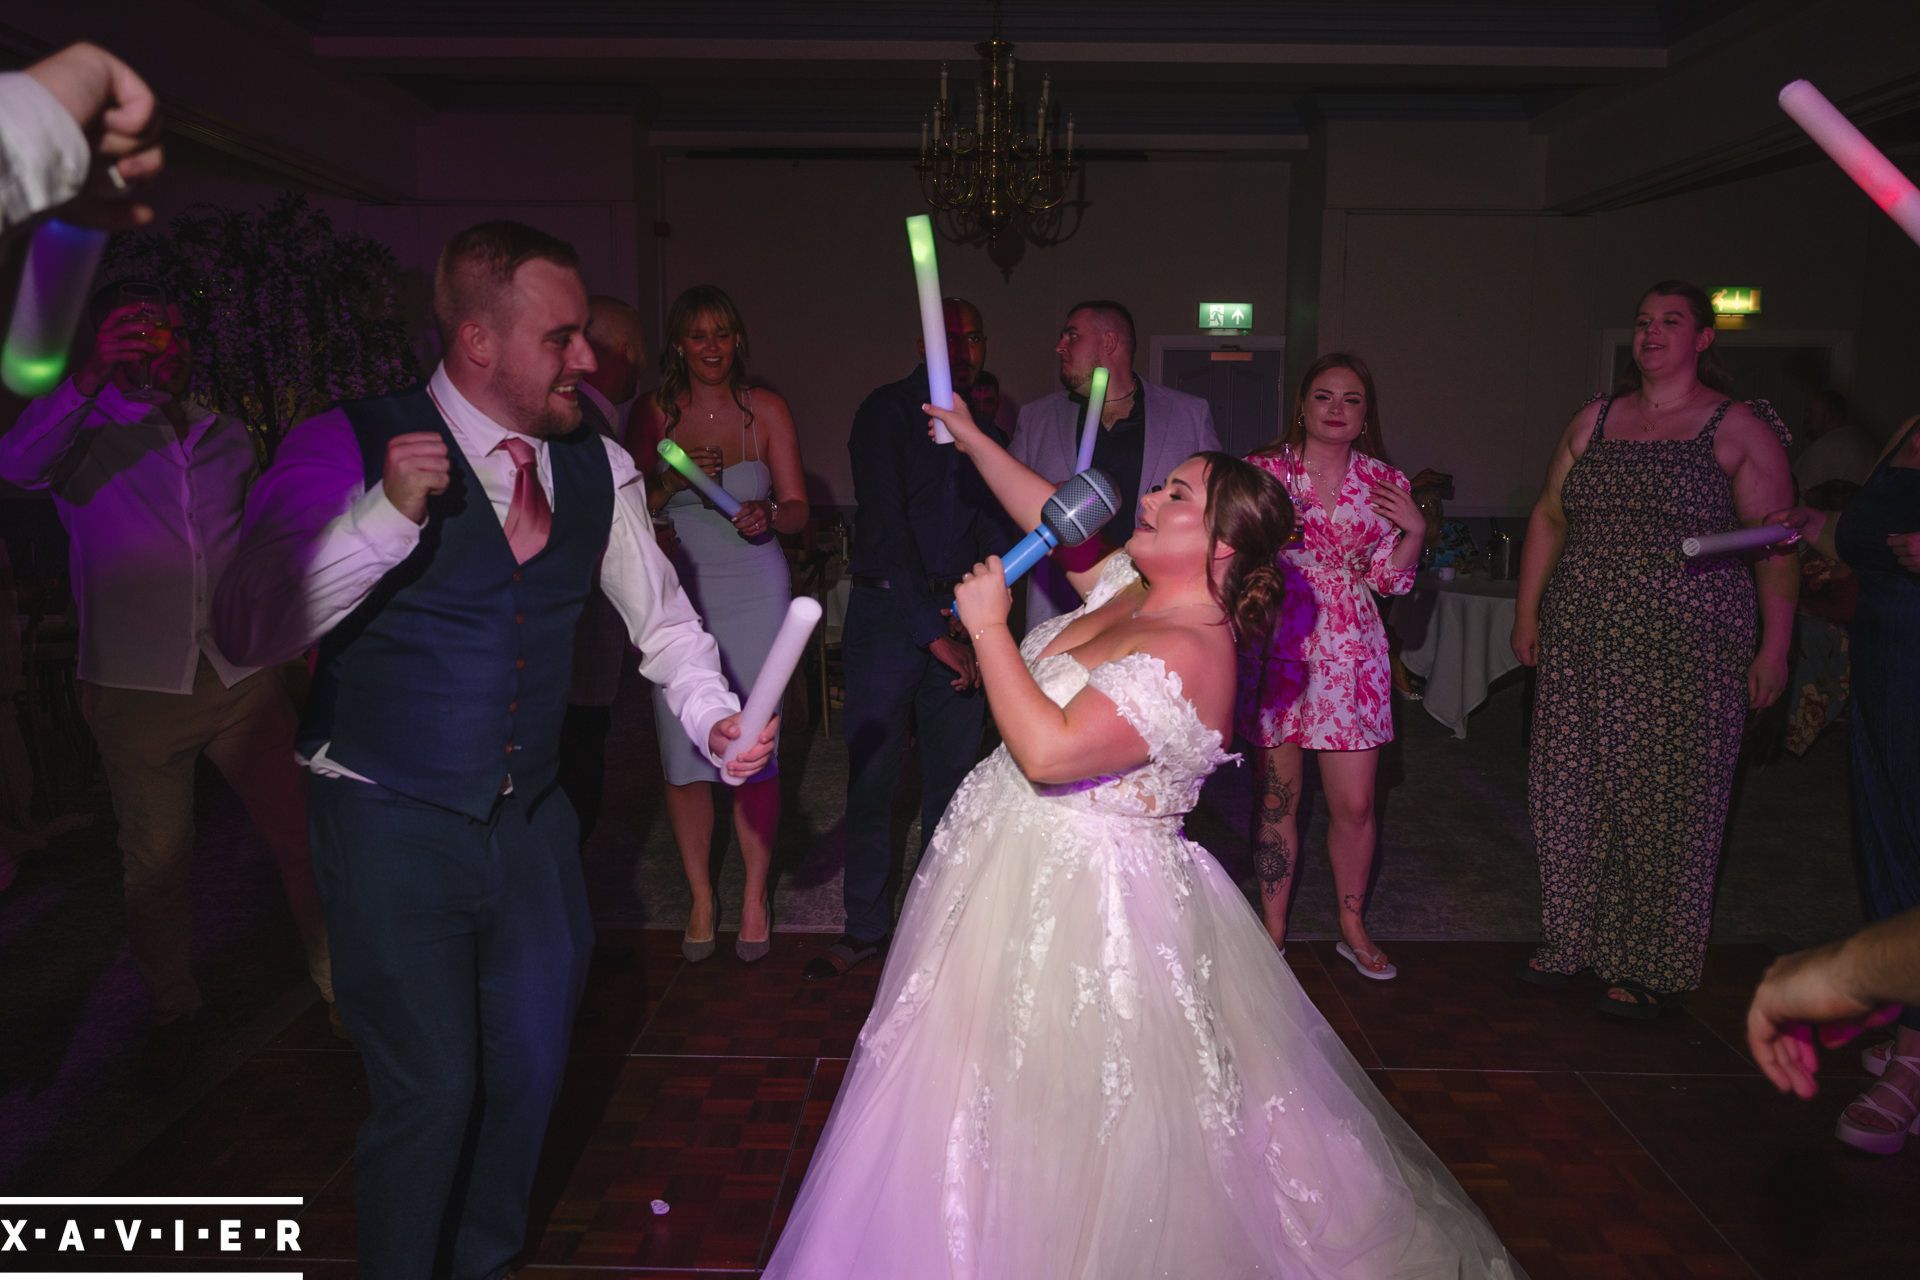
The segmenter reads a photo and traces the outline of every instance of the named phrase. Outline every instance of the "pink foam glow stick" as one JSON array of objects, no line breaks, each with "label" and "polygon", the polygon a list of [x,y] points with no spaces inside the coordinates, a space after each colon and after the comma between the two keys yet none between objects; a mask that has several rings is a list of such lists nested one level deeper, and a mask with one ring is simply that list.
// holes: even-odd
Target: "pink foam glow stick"
[{"label": "pink foam glow stick", "polygon": [[1782,108],[1916,243],[1920,243],[1920,190],[1807,80],[1797,80],[1784,87],[1777,97]]}]

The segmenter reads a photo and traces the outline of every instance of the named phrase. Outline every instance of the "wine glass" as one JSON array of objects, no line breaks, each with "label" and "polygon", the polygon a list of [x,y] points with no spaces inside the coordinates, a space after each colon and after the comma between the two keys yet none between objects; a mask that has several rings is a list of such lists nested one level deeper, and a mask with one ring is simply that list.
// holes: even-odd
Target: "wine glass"
[{"label": "wine glass", "polygon": [[160,398],[153,385],[153,367],[156,357],[168,350],[173,339],[165,292],[155,284],[129,283],[119,286],[118,301],[121,306],[132,306],[143,323],[142,335],[153,354],[136,359],[133,366],[133,388],[127,394],[133,399],[150,400]]}]

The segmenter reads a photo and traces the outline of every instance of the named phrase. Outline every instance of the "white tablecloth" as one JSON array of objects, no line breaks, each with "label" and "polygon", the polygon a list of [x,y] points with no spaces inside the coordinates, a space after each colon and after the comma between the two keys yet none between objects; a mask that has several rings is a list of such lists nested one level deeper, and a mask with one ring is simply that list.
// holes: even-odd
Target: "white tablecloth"
[{"label": "white tablecloth", "polygon": [[1423,705],[1429,714],[1452,729],[1457,739],[1467,737],[1467,715],[1485,701],[1491,683],[1519,666],[1509,647],[1516,610],[1517,582],[1479,577],[1459,577],[1444,583],[1430,574],[1421,574],[1413,591],[1395,602],[1390,619],[1402,646],[1401,659],[1408,670],[1426,680]]}]

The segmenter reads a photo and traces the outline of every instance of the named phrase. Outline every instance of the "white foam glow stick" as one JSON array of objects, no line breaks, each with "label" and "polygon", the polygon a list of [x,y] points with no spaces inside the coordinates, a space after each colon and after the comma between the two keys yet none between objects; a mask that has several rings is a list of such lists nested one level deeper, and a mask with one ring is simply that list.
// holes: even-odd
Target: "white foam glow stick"
[{"label": "white foam glow stick", "polygon": [[1681,546],[1682,554],[1688,558],[1734,553],[1797,540],[1797,531],[1786,525],[1774,524],[1685,538]]},{"label": "white foam glow stick", "polygon": [[662,439],[658,446],[658,453],[691,484],[705,495],[729,520],[741,510],[740,502],[713,481],[685,452],[677,443],[669,439]]},{"label": "white foam glow stick", "polygon": [[0,361],[0,376],[10,390],[23,397],[38,398],[53,390],[64,379],[74,332],[86,305],[94,276],[107,242],[107,233],[50,219],[40,226],[32,239]]},{"label": "white foam glow stick", "polygon": [[1920,243],[1920,190],[1881,152],[1811,83],[1798,79],[1781,89],[1777,98],[1782,108],[1916,243]]},{"label": "white foam glow stick", "polygon": [[1101,426],[1101,419],[1109,381],[1109,370],[1103,366],[1096,366],[1092,372],[1089,388],[1086,415],[1075,469],[1076,473],[1085,471],[1092,466],[1095,446]]},{"label": "white foam glow stick", "polygon": [[[730,743],[723,758],[728,763],[757,741],[778,708],[786,688],[814,628],[823,616],[820,602],[810,597],[800,595],[791,601],[785,617],[743,707],[739,722],[740,735]],[[722,769],[722,777],[731,785],[740,785],[746,780]]]},{"label": "white foam glow stick", "polygon": [[[916,282],[930,392],[929,402],[940,408],[953,409],[955,405],[931,216],[922,214],[908,217],[906,223]],[[953,444],[950,431],[936,419],[933,427],[936,443]]]}]

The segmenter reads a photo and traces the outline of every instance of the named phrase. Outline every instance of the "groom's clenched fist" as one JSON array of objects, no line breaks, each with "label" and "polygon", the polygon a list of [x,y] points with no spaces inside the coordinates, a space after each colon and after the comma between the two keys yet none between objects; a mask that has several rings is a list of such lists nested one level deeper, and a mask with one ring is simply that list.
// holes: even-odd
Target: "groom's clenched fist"
[{"label": "groom's clenched fist", "polygon": [[448,448],[444,437],[435,432],[418,432],[399,435],[391,439],[387,447],[382,483],[387,498],[394,507],[417,525],[425,521],[427,497],[445,491],[450,481],[450,465]]}]

